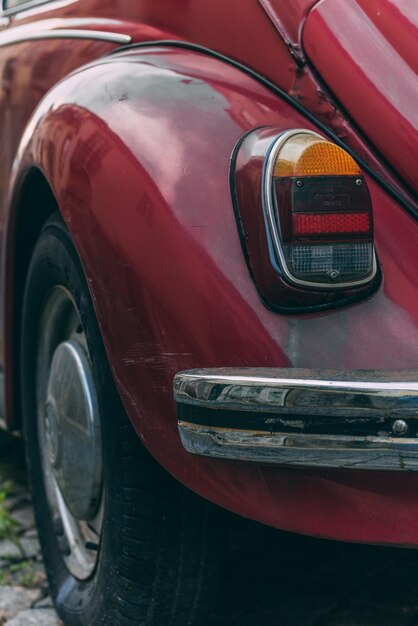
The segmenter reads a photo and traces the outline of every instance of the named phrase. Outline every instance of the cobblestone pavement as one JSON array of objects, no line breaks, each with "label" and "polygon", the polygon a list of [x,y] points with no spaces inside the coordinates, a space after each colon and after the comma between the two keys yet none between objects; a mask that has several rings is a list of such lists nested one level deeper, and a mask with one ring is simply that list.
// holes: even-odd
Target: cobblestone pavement
[{"label": "cobblestone pavement", "polygon": [[60,626],[61,622],[56,615],[49,596],[31,504],[24,471],[24,458],[22,444],[18,440],[10,439],[1,434],[0,439],[0,626]]},{"label": "cobblestone pavement", "polygon": [[[418,553],[414,551],[326,542],[280,532],[233,517],[233,529],[223,581],[223,594],[219,601],[218,626],[418,626]],[[43,570],[25,477],[22,447],[19,443],[4,445],[0,436],[0,626],[60,626],[59,621],[52,607]]]}]

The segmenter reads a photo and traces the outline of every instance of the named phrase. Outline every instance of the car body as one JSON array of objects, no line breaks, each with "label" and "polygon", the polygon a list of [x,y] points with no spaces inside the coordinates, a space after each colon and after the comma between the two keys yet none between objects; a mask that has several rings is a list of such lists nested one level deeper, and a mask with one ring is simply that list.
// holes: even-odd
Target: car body
[{"label": "car body", "polygon": [[[179,437],[173,379],[178,372],[200,368],[268,368],[276,374],[296,368],[322,372],[373,370],[399,381],[417,381],[418,305],[416,277],[417,207],[417,11],[405,0],[298,0],[291,5],[281,0],[210,1],[50,0],[5,5],[0,32],[0,122],[2,129],[0,177],[2,257],[1,350],[5,396],[5,422],[10,429],[20,429],[18,351],[24,282],[33,246],[49,213],[50,192],[65,220],[84,269],[112,372],[127,413],[139,437],[158,462],[191,490],[236,513],[280,529],[349,541],[418,546],[418,477],[413,468],[353,469],[347,465],[302,467],[212,458],[186,452]],[[242,136],[260,127],[313,130],[345,147],[360,162],[373,204],[376,248],[383,281],[365,300],[325,310],[280,312],[268,307],[260,297],[244,258],[231,197],[229,173],[231,155]]]}]

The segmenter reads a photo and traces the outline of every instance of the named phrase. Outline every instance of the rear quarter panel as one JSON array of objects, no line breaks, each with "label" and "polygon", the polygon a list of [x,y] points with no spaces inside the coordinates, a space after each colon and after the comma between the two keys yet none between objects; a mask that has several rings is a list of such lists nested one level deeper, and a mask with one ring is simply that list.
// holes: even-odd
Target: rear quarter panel
[{"label": "rear quarter panel", "polygon": [[375,209],[377,247],[384,274],[383,286],[372,299],[347,309],[319,315],[286,317],[269,311],[260,301],[245,264],[232,207],[228,174],[231,153],[241,134],[254,127],[264,125],[314,128],[310,122],[256,81],[227,64],[202,53],[161,47],[120,53],[77,72],[50,92],[37,110],[20,147],[15,174],[15,185],[33,165],[40,168],[48,179],[77,246],[90,287],[113,372],[125,406],[136,431],[157,460],[186,485],[215,502],[245,516],[288,530],[348,540],[417,545],[418,479],[412,475],[325,471],[309,472],[194,457],[182,449],[177,431],[171,380],[177,371],[196,367],[239,366],[400,369],[416,369],[418,337],[415,260],[418,224],[372,181],[368,180]]}]

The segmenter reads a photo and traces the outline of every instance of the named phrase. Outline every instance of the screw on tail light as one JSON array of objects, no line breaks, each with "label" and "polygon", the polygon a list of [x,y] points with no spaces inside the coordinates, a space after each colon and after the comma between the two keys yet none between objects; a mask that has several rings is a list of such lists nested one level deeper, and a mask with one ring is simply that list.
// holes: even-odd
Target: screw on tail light
[{"label": "screw on tail light", "polygon": [[368,295],[377,288],[380,276],[373,241],[373,217],[371,200],[366,182],[357,163],[345,150],[311,130],[297,129],[278,132],[276,128],[257,129],[242,139],[235,151],[231,181],[241,239],[250,269],[260,293],[269,304],[284,310],[298,310],[302,307],[321,309],[348,303]]}]

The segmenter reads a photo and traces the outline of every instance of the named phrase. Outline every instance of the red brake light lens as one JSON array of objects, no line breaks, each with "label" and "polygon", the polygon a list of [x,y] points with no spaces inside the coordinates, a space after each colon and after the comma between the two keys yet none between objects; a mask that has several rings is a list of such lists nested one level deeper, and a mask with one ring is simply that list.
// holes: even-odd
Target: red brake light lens
[{"label": "red brake light lens", "polygon": [[323,235],[352,234],[371,234],[371,224],[370,215],[366,212],[359,212],[357,213],[305,213],[293,214],[292,218],[293,233],[295,237]]}]

